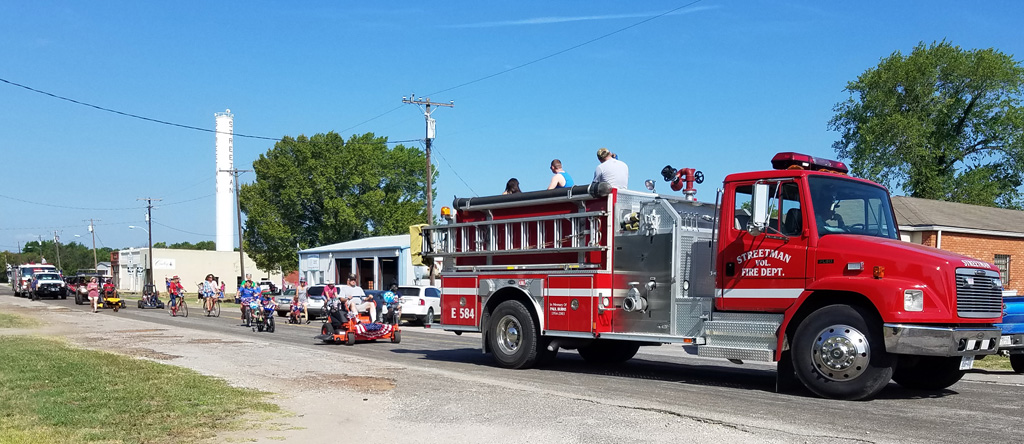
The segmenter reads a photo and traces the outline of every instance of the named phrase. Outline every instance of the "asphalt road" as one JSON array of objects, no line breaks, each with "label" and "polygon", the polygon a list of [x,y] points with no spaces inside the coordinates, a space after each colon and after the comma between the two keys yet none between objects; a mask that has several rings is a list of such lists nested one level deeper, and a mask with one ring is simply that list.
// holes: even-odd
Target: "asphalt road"
[{"label": "asphalt road", "polygon": [[[526,401],[533,396],[551,396],[573,403],[580,402],[608,407],[609,417],[598,419],[602,426],[634,432],[638,442],[673,442],[672,437],[658,435],[661,431],[650,423],[634,424],[616,417],[614,412],[623,410],[647,412],[655,418],[680,418],[751,434],[771,436],[778,442],[889,442],[912,443],[952,442],[1015,443],[1024,442],[1020,425],[1024,417],[1024,375],[974,370],[952,388],[937,393],[906,390],[893,383],[872,401],[852,402],[820,399],[803,390],[776,394],[774,366],[761,363],[739,365],[692,356],[679,346],[644,347],[634,360],[613,368],[594,368],[584,363],[575,352],[561,351],[556,362],[542,369],[508,370],[494,366],[489,356],[481,353],[479,334],[461,335],[414,326],[403,326],[401,344],[380,341],[352,346],[324,344],[312,338],[319,333],[319,320],[309,325],[289,325],[278,321],[276,333],[255,333],[239,324],[237,304],[225,304],[221,318],[205,318],[192,294],[189,318],[170,317],[166,310],[141,310],[132,306],[116,314],[108,311],[102,315],[130,317],[174,328],[198,330],[217,337],[257,338],[270,348],[283,347],[336,354],[340,360],[349,355],[400,366],[450,382],[448,399],[435,401],[438,415],[472,415],[473,411],[459,411],[459,396],[475,396],[481,391],[501,392],[496,410],[523,416],[522,409],[537,409]],[[558,423],[573,417],[556,406],[546,406],[542,416]],[[43,302],[76,310],[89,310],[70,299]],[[0,297],[13,297],[11,290],[5,286]]]}]

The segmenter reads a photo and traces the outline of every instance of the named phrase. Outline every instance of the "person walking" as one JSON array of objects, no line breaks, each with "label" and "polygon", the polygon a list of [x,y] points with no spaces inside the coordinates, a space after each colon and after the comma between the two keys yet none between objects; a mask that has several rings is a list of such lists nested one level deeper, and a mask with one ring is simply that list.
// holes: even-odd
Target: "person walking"
[{"label": "person walking", "polygon": [[628,166],[623,162],[618,160],[617,155],[611,152],[606,148],[600,148],[597,152],[597,156],[600,163],[595,170],[593,181],[594,183],[605,182],[609,183],[613,188],[628,189]]},{"label": "person walking", "polygon": [[553,175],[547,189],[568,188],[573,186],[574,182],[571,176],[565,172],[559,159],[555,159],[551,161],[550,168],[553,174]]},{"label": "person walking", "polygon": [[307,324],[309,323],[309,319],[307,305],[307,288],[305,279],[300,279],[298,287],[296,287],[296,296],[304,316]]},{"label": "person walking", "polygon": [[93,277],[87,285],[88,294],[93,312],[96,313],[98,309],[97,305],[98,303],[100,286],[96,277]]}]

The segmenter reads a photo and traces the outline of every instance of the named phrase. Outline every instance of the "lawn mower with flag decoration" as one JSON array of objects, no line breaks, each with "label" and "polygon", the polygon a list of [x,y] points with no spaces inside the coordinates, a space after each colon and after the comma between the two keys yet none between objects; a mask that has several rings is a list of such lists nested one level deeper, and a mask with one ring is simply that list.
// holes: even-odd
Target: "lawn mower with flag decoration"
[{"label": "lawn mower with flag decoration", "polygon": [[320,335],[314,337],[326,343],[344,343],[348,345],[353,345],[358,341],[375,341],[379,339],[388,339],[393,343],[401,343],[401,331],[398,323],[379,323],[371,322],[368,315],[361,313],[356,317],[349,317],[347,311],[340,305],[327,310],[327,315],[322,326]]}]

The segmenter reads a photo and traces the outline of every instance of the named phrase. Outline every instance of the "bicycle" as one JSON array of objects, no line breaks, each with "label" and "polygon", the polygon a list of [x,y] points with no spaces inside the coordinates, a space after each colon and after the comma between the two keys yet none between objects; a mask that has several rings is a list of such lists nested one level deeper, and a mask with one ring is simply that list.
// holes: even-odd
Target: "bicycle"
[{"label": "bicycle", "polygon": [[212,309],[208,308],[206,303],[204,303],[204,311],[207,316],[218,317],[220,316],[221,308],[221,302],[219,298],[214,298],[214,302],[212,304]]},{"label": "bicycle", "polygon": [[168,304],[168,310],[171,316],[174,317],[180,312],[183,317],[188,317],[188,308],[185,299],[184,293],[183,293],[172,299],[172,302]]}]

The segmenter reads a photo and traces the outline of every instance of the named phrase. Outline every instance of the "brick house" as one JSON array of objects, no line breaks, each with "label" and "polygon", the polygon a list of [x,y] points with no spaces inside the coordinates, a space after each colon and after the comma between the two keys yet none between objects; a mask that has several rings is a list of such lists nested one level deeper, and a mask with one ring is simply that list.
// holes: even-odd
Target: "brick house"
[{"label": "brick house", "polygon": [[999,267],[1005,289],[1024,295],[1024,211],[1013,210],[900,196],[892,196],[892,202],[902,240],[934,247],[994,263]]}]

